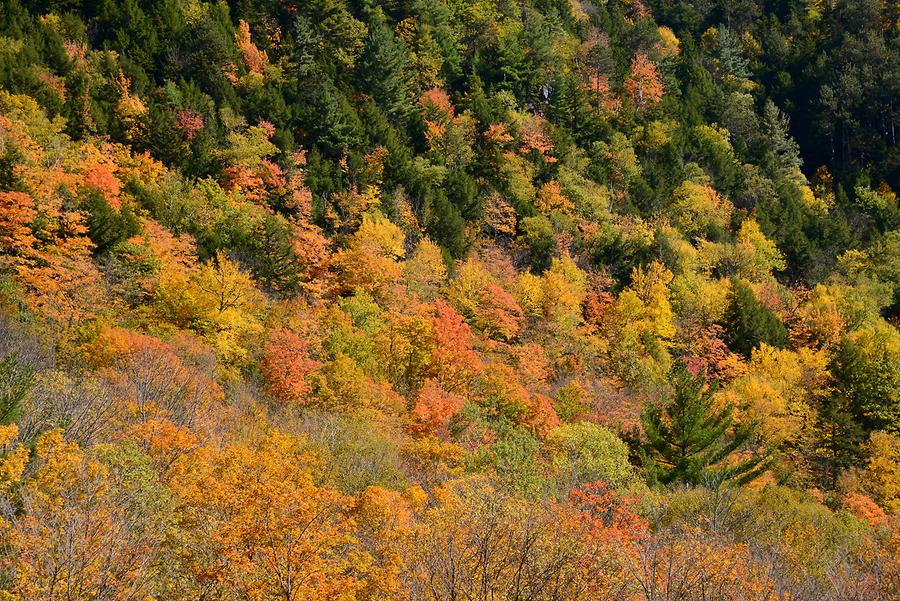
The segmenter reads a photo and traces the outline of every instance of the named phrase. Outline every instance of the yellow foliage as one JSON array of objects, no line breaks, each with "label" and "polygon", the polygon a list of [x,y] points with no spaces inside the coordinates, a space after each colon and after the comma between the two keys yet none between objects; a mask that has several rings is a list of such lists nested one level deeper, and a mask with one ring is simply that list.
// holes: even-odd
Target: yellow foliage
[{"label": "yellow foliage", "polygon": [[653,262],[646,271],[637,267],[632,274],[632,284],[621,293],[608,310],[604,325],[609,344],[609,368],[626,382],[633,384],[660,381],[668,371],[670,362],[668,349],[675,334],[675,329],[669,295],[668,285],[673,276],[660,262]]},{"label": "yellow foliage", "polygon": [[408,289],[412,292],[418,294],[420,298],[427,301],[434,299],[447,277],[447,270],[440,247],[425,237],[420,241],[412,255],[403,265],[404,277]]},{"label": "yellow foliage", "polygon": [[339,251],[333,259],[333,267],[341,275],[342,287],[347,290],[365,291],[376,296],[385,296],[390,288],[401,280],[403,273],[403,267],[398,261],[405,255],[404,236],[402,230],[388,219],[377,213],[368,213],[363,216],[360,227],[350,240],[346,248]]},{"label": "yellow foliage", "polygon": [[771,347],[763,343],[760,347],[754,350],[745,375],[735,379],[725,391],[726,397],[732,398],[748,420],[757,420],[760,424],[760,433],[767,442],[774,445],[798,444],[803,437],[811,433],[816,417],[814,406],[816,401],[826,393],[830,376],[828,369],[828,354],[823,350],[815,350],[803,347],[796,351]]},{"label": "yellow foliage", "polygon": [[[21,446],[17,446],[4,455],[0,455],[0,491],[6,490],[19,481],[23,474],[28,461],[29,455],[28,449]],[[0,425],[0,449],[12,446],[19,434],[19,430],[17,424]]]},{"label": "yellow foliage", "polygon": [[864,483],[871,489],[876,500],[890,512],[894,514],[900,514],[900,437],[886,432],[877,431],[872,433],[866,448],[870,457],[863,474]]},{"label": "yellow foliage", "polygon": [[711,186],[690,181],[686,181],[674,190],[672,206],[675,222],[682,231],[691,236],[702,237],[712,230],[723,230],[727,229],[733,207],[730,201],[720,196]]}]

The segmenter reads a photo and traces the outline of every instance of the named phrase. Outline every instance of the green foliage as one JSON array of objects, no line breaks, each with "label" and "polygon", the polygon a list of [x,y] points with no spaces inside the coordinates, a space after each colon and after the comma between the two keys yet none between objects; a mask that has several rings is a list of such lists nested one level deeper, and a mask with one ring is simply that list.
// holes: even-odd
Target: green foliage
[{"label": "green foliage", "polygon": [[529,217],[522,220],[522,233],[520,238],[523,244],[528,250],[531,267],[535,272],[540,273],[549,268],[555,251],[555,239],[553,226],[549,219],[541,215]]},{"label": "green foliage", "polygon": [[760,302],[750,286],[738,280],[733,280],[731,290],[727,298],[727,305],[722,324],[725,330],[726,342],[733,351],[749,357],[753,349],[763,343],[780,348],[786,346],[788,339],[787,330],[775,314]]},{"label": "green foliage", "polygon": [[95,253],[101,254],[109,250],[119,243],[124,241],[139,233],[140,229],[138,220],[129,204],[124,203],[118,211],[111,206],[98,190],[89,190],[81,196],[80,204],[82,208],[88,215],[87,221],[91,240],[95,245]]},{"label": "green foliage", "polygon": [[15,354],[9,354],[0,361],[0,425],[5,425],[18,421],[22,404],[32,387],[33,383],[33,369],[26,364],[23,365]]},{"label": "green foliage", "polygon": [[868,431],[879,429],[896,430],[900,425],[900,335],[895,328],[881,320],[849,334],[841,342],[835,354],[832,370],[838,382],[838,393],[848,400],[855,420]]},{"label": "green foliage", "polygon": [[722,483],[733,481],[743,483],[752,480],[768,469],[769,465],[764,455],[753,455],[748,458],[737,460],[730,456],[748,444],[757,424],[734,425],[732,406],[717,407],[705,379],[691,374],[684,363],[678,363],[669,375],[674,391],[662,408],[653,403],[648,404],[640,416],[645,439],[640,448],[640,456],[648,481],[666,484],[682,482],[695,485],[717,486]]},{"label": "green foliage", "polygon": [[580,422],[564,425],[552,431],[547,439],[553,455],[553,464],[561,480],[567,483],[566,490],[591,482],[602,481],[618,488],[628,484],[634,479],[634,471],[629,461],[629,453],[627,445],[608,429],[589,422]]}]

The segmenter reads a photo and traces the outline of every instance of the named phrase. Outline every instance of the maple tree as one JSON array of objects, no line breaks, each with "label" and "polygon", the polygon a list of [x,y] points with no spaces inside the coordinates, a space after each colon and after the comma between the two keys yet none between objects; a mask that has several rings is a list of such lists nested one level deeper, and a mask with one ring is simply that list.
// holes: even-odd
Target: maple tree
[{"label": "maple tree", "polygon": [[660,101],[663,97],[664,87],[656,64],[644,54],[638,53],[634,58],[631,64],[629,74],[624,85],[625,89],[634,101],[638,109],[641,110]]},{"label": "maple tree", "polygon": [[343,559],[335,552],[354,543],[347,516],[348,501],[337,492],[316,487],[310,471],[311,459],[303,452],[300,441],[287,435],[269,435],[254,448],[241,446],[219,449],[203,448],[173,467],[172,488],[180,502],[175,515],[186,527],[178,558],[195,581],[189,585],[200,593],[219,590],[224,593],[253,597],[275,596],[291,601],[307,598],[312,594],[323,594],[336,599],[352,599],[359,585],[352,573],[347,554]]},{"label": "maple tree", "polygon": [[302,403],[311,386],[305,379],[307,374],[317,368],[321,364],[309,357],[308,345],[304,339],[295,333],[288,330],[280,330],[272,333],[271,338],[265,348],[265,355],[260,364],[260,368],[267,381],[267,386],[270,393],[283,402],[296,403]]}]

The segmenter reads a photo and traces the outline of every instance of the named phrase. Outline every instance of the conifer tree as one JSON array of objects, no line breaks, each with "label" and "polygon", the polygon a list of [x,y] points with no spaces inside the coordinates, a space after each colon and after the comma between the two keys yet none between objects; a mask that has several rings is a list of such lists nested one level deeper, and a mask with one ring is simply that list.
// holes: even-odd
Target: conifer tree
[{"label": "conifer tree", "polygon": [[716,407],[711,390],[707,388],[705,378],[692,375],[683,362],[679,362],[669,375],[674,389],[671,399],[661,408],[651,402],[642,413],[641,420],[646,439],[640,450],[641,461],[651,482],[667,484],[681,482],[696,485],[713,485],[729,481],[749,482],[770,467],[766,455],[755,455],[740,461],[728,461],[732,455],[746,444],[756,429],[756,423],[740,426],[733,425],[733,406]]},{"label": "conifer tree", "polygon": [[396,118],[406,118],[412,110],[413,105],[411,100],[410,81],[406,69],[409,61],[406,48],[394,36],[390,28],[382,22],[377,22],[370,28],[358,69],[363,84],[378,104],[389,116]]},{"label": "conifer tree", "polygon": [[27,365],[20,365],[16,354],[11,354],[0,360],[0,426],[15,422],[19,418],[21,404],[31,388],[33,381],[33,370]]},{"label": "conifer tree", "polygon": [[780,348],[786,346],[788,339],[787,330],[778,317],[758,300],[750,287],[742,282],[735,280],[728,298],[728,304],[725,312],[723,325],[726,333],[726,342],[733,351],[749,357],[753,349],[763,343]]}]

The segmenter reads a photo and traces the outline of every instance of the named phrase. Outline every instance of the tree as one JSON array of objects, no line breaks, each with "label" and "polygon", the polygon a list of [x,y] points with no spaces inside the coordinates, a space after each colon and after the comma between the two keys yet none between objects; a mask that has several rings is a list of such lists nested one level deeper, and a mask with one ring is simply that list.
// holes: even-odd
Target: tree
[{"label": "tree", "polygon": [[[5,575],[4,594],[14,598],[54,601],[108,597],[114,599],[150,595],[157,578],[162,539],[169,527],[167,516],[171,510],[170,497],[141,453],[132,448],[109,445],[88,453],[64,438],[61,429],[43,433],[35,442],[31,470],[11,470],[8,461],[26,458],[29,452],[20,446],[9,459],[1,460],[3,477],[14,472],[17,482],[15,488],[0,491],[3,507],[2,537],[4,542],[0,562]],[[0,441],[8,442],[0,432]]]},{"label": "tree", "polygon": [[315,598],[351,601],[359,584],[351,563],[354,540],[345,513],[349,500],[336,491],[316,486],[310,467],[314,459],[305,452],[302,440],[286,435],[272,433],[255,446],[234,445],[223,448],[204,447],[185,457],[174,466],[171,487],[180,502],[176,515],[185,530],[173,549],[172,561],[179,562],[184,588],[203,598],[206,586],[218,596],[296,601]]},{"label": "tree", "polygon": [[729,223],[733,206],[727,199],[723,198],[709,185],[686,181],[676,188],[673,192],[672,209],[674,213],[674,222],[683,233],[691,237],[705,237],[714,239],[718,238],[727,230]]},{"label": "tree", "polygon": [[307,374],[318,367],[320,363],[310,357],[306,340],[290,330],[279,329],[272,332],[265,348],[265,354],[259,366],[266,380],[267,389],[275,398],[285,403],[302,403],[311,387],[305,378]]},{"label": "tree", "polygon": [[564,425],[551,431],[548,437],[548,443],[553,455],[554,465],[567,490],[592,482],[602,481],[616,488],[622,487],[632,482],[635,473],[628,459],[628,446],[608,429],[588,421]]},{"label": "tree", "polygon": [[837,393],[847,399],[855,419],[868,432],[880,429],[896,430],[900,421],[900,336],[896,329],[881,320],[851,333],[842,340],[835,354],[832,370],[837,379]]},{"label": "tree", "polygon": [[873,432],[867,444],[867,449],[869,457],[863,476],[864,482],[872,492],[875,499],[890,512],[897,513],[900,509],[900,437],[884,432]]},{"label": "tree", "polygon": [[376,21],[371,27],[360,59],[358,71],[364,89],[368,90],[380,107],[391,117],[405,119],[411,114],[413,107],[409,78],[406,72],[409,60],[407,51],[402,42],[397,40],[383,19],[376,17]]},{"label": "tree", "polygon": [[414,432],[425,434],[433,434],[445,439],[449,438],[448,422],[462,407],[465,401],[460,397],[443,389],[436,381],[429,379],[425,383],[415,399],[411,412],[413,423],[410,427]]},{"label": "tree", "polygon": [[773,175],[779,179],[793,179],[799,182],[805,183],[805,179],[800,172],[802,161],[797,143],[790,135],[790,123],[788,118],[771,100],[767,100],[763,112],[762,126],[766,136],[766,145],[768,149],[766,156],[767,165]]},{"label": "tree", "polygon": [[397,261],[405,255],[404,238],[402,230],[381,214],[374,212],[363,215],[361,225],[352,237],[346,247],[335,254],[332,264],[340,276],[342,290],[363,291],[381,298],[402,279],[403,266]]},{"label": "tree", "polygon": [[100,254],[110,250],[117,244],[139,233],[139,225],[137,217],[128,204],[121,205],[118,211],[111,205],[97,188],[88,188],[82,196],[81,207],[87,214],[88,235],[95,246],[94,250],[95,254]]},{"label": "tree", "polygon": [[473,337],[470,326],[464,322],[463,317],[444,301],[438,300],[435,304],[435,315],[432,320],[434,347],[431,353],[431,371],[442,387],[451,392],[465,389],[473,378],[482,368],[482,362],[477,352],[472,347]]},{"label": "tree", "polygon": [[430,192],[426,200],[425,215],[425,224],[428,234],[454,257],[459,258],[463,257],[468,247],[468,241],[466,237],[466,223],[458,207],[448,199],[444,190],[436,189]]},{"label": "tree", "polygon": [[670,380],[674,391],[662,408],[651,402],[642,413],[641,421],[645,439],[640,448],[641,462],[650,481],[666,484],[681,482],[696,485],[717,485],[730,481],[743,483],[753,480],[769,468],[769,463],[765,455],[753,455],[742,460],[732,456],[747,444],[756,429],[756,424],[734,425],[732,405],[717,407],[704,378],[692,375],[684,363],[678,362],[670,373]]},{"label": "tree", "polygon": [[764,343],[774,347],[783,348],[788,342],[787,329],[774,313],[759,301],[750,286],[735,278],[732,282],[732,288],[728,296],[726,309],[722,324],[725,330],[726,342],[733,351],[749,358],[753,349]]},{"label": "tree", "polygon": [[638,110],[642,110],[646,107],[657,103],[663,98],[664,86],[656,64],[644,54],[639,53],[633,59],[628,76],[624,85],[626,90],[635,103]]}]

